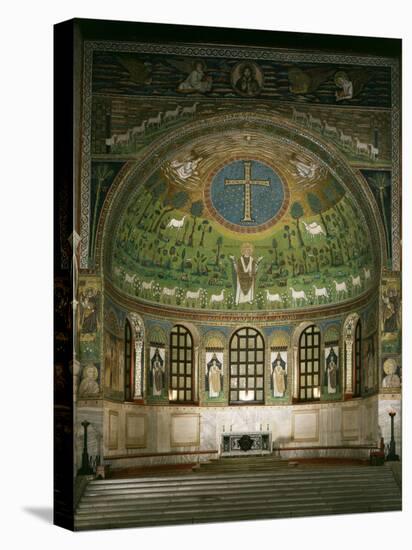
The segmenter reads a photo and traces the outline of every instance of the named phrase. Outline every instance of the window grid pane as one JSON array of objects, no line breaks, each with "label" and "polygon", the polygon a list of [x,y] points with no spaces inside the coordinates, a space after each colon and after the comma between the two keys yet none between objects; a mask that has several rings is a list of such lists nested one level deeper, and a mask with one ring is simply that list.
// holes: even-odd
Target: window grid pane
[{"label": "window grid pane", "polygon": [[361,335],[361,322],[362,321],[358,320],[355,331],[354,361],[354,396],[361,396],[361,344],[362,340]]},{"label": "window grid pane", "polygon": [[132,396],[131,378],[132,372],[132,336],[130,323],[126,319],[125,328],[125,340],[124,363],[124,382],[125,400],[131,400]]},{"label": "window grid pane", "polygon": [[[259,402],[263,403],[264,399],[264,342],[262,336],[255,329],[249,328],[244,328],[236,332],[231,339],[229,356],[230,358],[230,403],[255,402]],[[247,394],[246,400],[241,398]]]},{"label": "window grid pane", "polygon": [[301,335],[299,345],[299,398],[303,401],[318,400],[320,397],[319,376],[320,370],[320,330],[314,325],[310,325]]},{"label": "window grid pane", "polygon": [[171,372],[175,375],[171,377],[170,385],[172,400],[181,402],[192,401],[193,371],[193,346],[192,337],[189,331],[183,326],[177,325],[172,330],[170,338],[170,342]]}]

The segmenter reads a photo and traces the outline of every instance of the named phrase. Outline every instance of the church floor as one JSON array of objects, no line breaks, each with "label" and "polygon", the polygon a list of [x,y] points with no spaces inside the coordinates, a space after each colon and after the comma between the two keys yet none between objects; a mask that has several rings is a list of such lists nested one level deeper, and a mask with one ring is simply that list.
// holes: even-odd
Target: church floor
[{"label": "church floor", "polygon": [[271,457],[223,459],[192,469],[138,473],[135,477],[91,481],[86,488],[76,512],[75,523],[76,530],[181,524],[262,519],[402,510],[401,491],[391,464],[376,466],[345,461],[320,463],[282,461]]}]

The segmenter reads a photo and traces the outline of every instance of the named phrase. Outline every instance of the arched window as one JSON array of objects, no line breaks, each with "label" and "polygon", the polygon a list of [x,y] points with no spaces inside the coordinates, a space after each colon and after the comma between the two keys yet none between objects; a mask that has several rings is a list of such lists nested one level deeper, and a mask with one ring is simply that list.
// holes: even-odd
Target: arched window
[{"label": "arched window", "polygon": [[305,401],[320,400],[320,329],[314,325],[311,325],[304,330],[299,339],[299,356],[298,360],[299,368],[299,391],[298,395],[300,400]]},{"label": "arched window", "polygon": [[171,373],[170,371],[169,397],[171,401],[184,402],[190,402],[194,400],[193,344],[192,336],[188,329],[180,325],[176,325],[171,331],[170,340],[170,359]]},{"label": "arched window", "polygon": [[353,362],[354,392],[354,397],[357,397],[361,395],[361,386],[362,378],[361,374],[362,352],[362,331],[360,318],[357,322],[355,330],[355,335],[353,353]]},{"label": "arched window", "polygon": [[230,404],[238,404],[246,402],[260,403],[264,403],[264,342],[263,338],[259,332],[252,328],[247,327],[239,330],[232,336],[230,343]]},{"label": "arched window", "polygon": [[125,326],[125,336],[124,340],[125,344],[124,359],[124,397],[126,401],[132,400],[133,396],[133,378],[134,350],[132,332],[132,328],[130,323],[128,319],[126,319]]}]

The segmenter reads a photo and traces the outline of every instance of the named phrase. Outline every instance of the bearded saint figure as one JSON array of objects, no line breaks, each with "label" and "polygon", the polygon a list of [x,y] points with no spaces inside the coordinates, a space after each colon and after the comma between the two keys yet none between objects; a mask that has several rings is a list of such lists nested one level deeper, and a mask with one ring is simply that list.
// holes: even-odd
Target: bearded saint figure
[{"label": "bearded saint figure", "polygon": [[157,347],[151,361],[152,388],[153,396],[157,396],[161,395],[163,389],[164,383],[163,359],[158,348]]},{"label": "bearded saint figure", "polygon": [[272,375],[273,397],[282,397],[285,395],[286,387],[286,363],[282,358],[279,351],[276,358],[272,363]]},{"label": "bearded saint figure", "polygon": [[243,243],[241,247],[241,256],[237,260],[232,256],[230,256],[233,264],[236,283],[236,296],[235,301],[236,305],[244,303],[252,304],[254,299],[255,282],[259,263],[263,258],[259,257],[256,261],[253,256],[253,245],[249,243]]},{"label": "bearded saint figure", "polygon": [[211,360],[207,365],[208,371],[208,381],[209,397],[219,397],[222,387],[222,373],[221,368],[222,364],[218,359],[215,353],[214,353]]},{"label": "bearded saint figure", "polygon": [[326,367],[325,371],[326,377],[326,383],[328,390],[328,394],[333,394],[337,392],[337,385],[338,379],[337,374],[337,356],[332,347],[326,360]]}]

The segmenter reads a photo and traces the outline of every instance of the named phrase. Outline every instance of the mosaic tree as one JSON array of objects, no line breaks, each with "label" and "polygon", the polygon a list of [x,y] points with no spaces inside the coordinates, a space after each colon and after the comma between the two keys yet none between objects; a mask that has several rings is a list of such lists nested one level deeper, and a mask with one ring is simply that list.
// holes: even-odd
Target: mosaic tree
[{"label": "mosaic tree", "polygon": [[323,190],[323,194],[326,198],[328,202],[332,205],[335,211],[338,215],[345,229],[348,229],[348,223],[341,204],[341,200],[345,195],[344,191],[342,187],[336,180],[332,180],[329,184],[325,186]]},{"label": "mosaic tree", "polygon": [[323,215],[324,206],[321,200],[318,196],[313,193],[310,192],[306,194],[307,201],[313,213],[319,215],[321,219],[323,225],[325,229],[326,235],[327,237],[329,234],[328,227],[324,216]]},{"label": "mosaic tree", "polygon": [[147,185],[147,190],[149,191],[147,203],[142,211],[140,216],[136,222],[138,226],[145,218],[147,212],[150,206],[152,206],[155,202],[159,200],[161,196],[165,193],[167,187],[165,181],[161,181],[157,182],[153,186]]},{"label": "mosaic tree", "polygon": [[203,202],[199,200],[200,201],[195,201],[191,206],[190,212],[193,218],[193,224],[191,232],[189,236],[188,246],[193,248],[193,245],[194,233],[197,221],[197,218],[201,216],[203,212],[204,207]]},{"label": "mosaic tree", "polygon": [[288,248],[289,250],[294,248],[292,242],[292,236],[295,236],[295,231],[291,229],[289,225],[285,225],[284,228],[284,232],[283,236],[285,240],[286,238],[288,242]]},{"label": "mosaic tree", "polygon": [[167,196],[164,198],[161,212],[152,227],[153,232],[154,231],[158,230],[159,235],[162,228],[162,222],[165,216],[170,212],[178,208],[184,207],[187,202],[189,198],[187,191],[180,191],[171,196]]},{"label": "mosaic tree", "polygon": [[221,256],[221,249],[223,242],[223,237],[221,236],[219,236],[216,241],[216,251],[215,264],[218,268],[219,267]]},{"label": "mosaic tree", "polygon": [[199,226],[197,230],[202,232],[201,234],[201,238],[199,244],[200,248],[204,246],[204,238],[206,230],[210,233],[212,231],[212,227],[210,226],[210,222],[207,220],[203,220],[201,224]]},{"label": "mosaic tree", "polygon": [[299,223],[300,219],[304,216],[304,211],[302,205],[298,202],[294,202],[291,207],[290,212],[290,213],[292,217],[295,221],[297,232],[299,244],[300,248],[304,246],[304,243],[302,237]]}]

